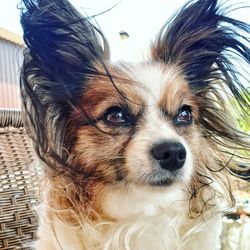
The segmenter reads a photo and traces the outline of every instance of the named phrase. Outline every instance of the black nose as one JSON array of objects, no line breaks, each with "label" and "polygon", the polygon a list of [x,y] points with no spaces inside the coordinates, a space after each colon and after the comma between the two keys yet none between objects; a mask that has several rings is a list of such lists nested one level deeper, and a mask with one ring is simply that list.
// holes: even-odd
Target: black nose
[{"label": "black nose", "polygon": [[176,170],[180,168],[184,165],[186,158],[186,152],[185,148],[181,143],[172,141],[166,141],[168,142],[161,143],[154,146],[152,150],[152,154],[154,158],[158,161],[161,167],[167,170],[172,171]]}]

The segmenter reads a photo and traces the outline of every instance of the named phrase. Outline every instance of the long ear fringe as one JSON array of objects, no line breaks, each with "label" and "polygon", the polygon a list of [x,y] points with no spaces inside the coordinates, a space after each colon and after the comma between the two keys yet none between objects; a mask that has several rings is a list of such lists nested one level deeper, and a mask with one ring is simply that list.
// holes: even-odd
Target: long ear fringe
[{"label": "long ear fringe", "polygon": [[[69,118],[72,112],[79,104],[84,84],[89,75],[97,75],[98,71],[95,65],[101,65],[106,68],[105,63],[109,58],[109,49],[107,41],[100,31],[90,22],[90,18],[82,16],[67,0],[23,0],[21,8],[22,9],[21,22],[24,33],[24,40],[27,46],[24,52],[24,62],[22,68],[20,83],[21,87],[21,93],[28,131],[34,142],[34,146],[41,160],[51,167],[56,167],[56,165],[63,165],[67,170],[67,149],[65,145],[70,146],[71,141],[67,141],[67,131],[71,127]],[[72,169],[69,165],[68,170]]]},{"label": "long ear fringe", "polygon": [[[245,62],[248,66],[250,62],[250,25],[224,15],[229,12],[229,8],[224,8],[218,4],[218,0],[191,0],[168,22],[164,25],[157,38],[151,47],[152,59],[158,61],[163,61],[164,63],[177,65],[184,73],[195,95],[197,95],[200,102],[200,124],[203,128],[205,137],[209,138],[218,145],[220,145],[221,153],[229,155],[230,160],[234,156],[246,161],[250,161],[250,136],[236,128],[234,123],[235,117],[231,117],[229,113],[237,113],[238,117],[248,123],[250,123],[250,94],[249,89],[241,82],[244,78],[234,64],[239,61]],[[234,107],[229,108],[229,102],[234,103]],[[228,167],[232,167],[235,164],[229,164],[224,162]],[[236,112],[231,109],[235,108]]]}]

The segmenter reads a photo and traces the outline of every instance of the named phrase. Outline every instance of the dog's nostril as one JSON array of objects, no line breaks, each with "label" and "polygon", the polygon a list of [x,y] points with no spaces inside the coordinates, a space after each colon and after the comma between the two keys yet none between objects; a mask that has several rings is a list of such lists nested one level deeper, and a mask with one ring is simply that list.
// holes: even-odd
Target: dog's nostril
[{"label": "dog's nostril", "polygon": [[169,159],[170,155],[170,153],[168,151],[166,154],[165,152],[164,159]]},{"label": "dog's nostril", "polygon": [[160,144],[159,144],[154,147],[153,147],[152,151],[152,155],[153,155],[155,159],[160,160],[168,159],[170,157],[170,153],[167,149],[167,147],[166,143],[162,143]]},{"label": "dog's nostril", "polygon": [[185,148],[181,143],[173,141],[169,141],[158,144],[152,148],[152,155],[159,163],[162,168],[172,171],[176,170],[182,167],[184,164],[186,160],[186,152]]}]

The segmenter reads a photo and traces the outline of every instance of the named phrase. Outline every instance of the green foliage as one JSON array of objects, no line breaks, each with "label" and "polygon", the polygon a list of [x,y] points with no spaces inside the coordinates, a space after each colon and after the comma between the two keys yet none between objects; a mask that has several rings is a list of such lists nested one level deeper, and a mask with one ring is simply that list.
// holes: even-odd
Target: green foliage
[{"label": "green foliage", "polygon": [[[244,103],[239,104],[235,99],[231,99],[229,105],[231,110],[234,115],[234,116],[237,121],[237,125],[239,129],[240,130],[247,134],[249,134],[249,140],[250,138],[250,92],[246,92],[242,94],[242,95],[247,104],[242,104]],[[237,150],[236,154],[246,159],[250,159],[250,150],[245,149],[245,150],[239,149],[241,150]]]},{"label": "green foliage", "polygon": [[241,130],[247,133],[250,132],[250,121],[244,120],[242,119],[238,119],[238,125]]},{"label": "green foliage", "polygon": [[232,99],[230,102],[231,109],[233,109],[233,112],[237,120],[237,124],[240,130],[242,131],[250,134],[250,92],[246,92],[242,94],[242,95],[247,104],[239,104],[234,100],[236,99]]}]

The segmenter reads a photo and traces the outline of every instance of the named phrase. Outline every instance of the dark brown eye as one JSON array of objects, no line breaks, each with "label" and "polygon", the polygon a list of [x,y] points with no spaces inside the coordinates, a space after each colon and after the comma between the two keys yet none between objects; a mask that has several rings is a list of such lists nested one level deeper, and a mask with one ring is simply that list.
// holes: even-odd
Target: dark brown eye
[{"label": "dark brown eye", "polygon": [[104,122],[105,122],[111,125],[118,126],[124,126],[129,124],[129,118],[128,120],[127,116],[123,110],[119,107],[110,107],[106,112],[103,117]]},{"label": "dark brown eye", "polygon": [[179,125],[188,125],[192,123],[193,122],[192,111],[191,107],[187,105],[184,105],[179,111],[177,115],[175,116],[173,122],[174,120],[174,124]]}]

